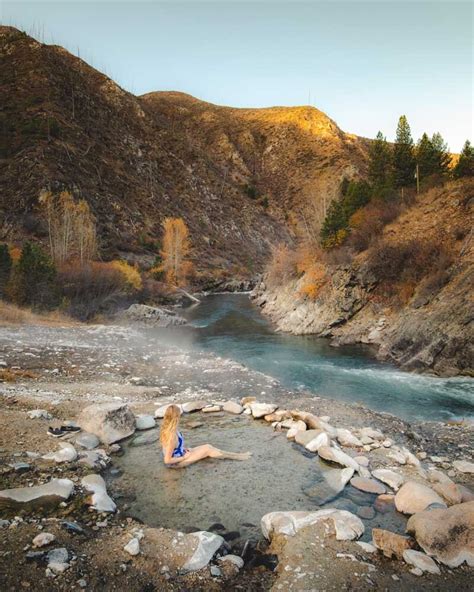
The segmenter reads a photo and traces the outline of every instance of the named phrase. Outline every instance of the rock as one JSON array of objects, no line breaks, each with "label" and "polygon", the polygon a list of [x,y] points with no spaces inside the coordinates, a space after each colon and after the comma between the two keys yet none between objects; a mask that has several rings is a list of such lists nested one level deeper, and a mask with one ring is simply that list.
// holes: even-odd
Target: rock
[{"label": "rock", "polygon": [[395,505],[398,511],[407,514],[414,514],[422,511],[431,504],[435,503],[439,503],[445,506],[442,498],[434,491],[426,485],[412,481],[407,481],[398,491],[394,499]]},{"label": "rock", "polygon": [[261,418],[274,412],[278,407],[278,405],[253,402],[249,404],[251,410],[252,416],[256,419]]},{"label": "rock", "polygon": [[373,507],[371,506],[362,506],[357,510],[357,514],[361,519],[371,520],[375,517],[376,513]]},{"label": "rock", "polygon": [[438,566],[435,563],[432,558],[424,553],[412,549],[408,549],[403,552],[403,558],[405,562],[419,569],[423,572],[426,572],[439,575],[441,573]]},{"label": "rock", "polygon": [[155,427],[156,426],[156,422],[153,416],[144,414],[142,415],[137,415],[135,419],[135,423],[137,431],[138,430],[147,430]]},{"label": "rock", "polygon": [[28,417],[31,419],[44,419],[49,420],[53,419],[53,417],[47,410],[43,409],[34,409],[36,410],[31,410],[27,412]]},{"label": "rock", "polygon": [[363,456],[356,456],[358,457],[354,457],[354,461],[358,463],[359,465],[360,466],[366,468],[369,466],[369,460],[367,457]]},{"label": "rock", "polygon": [[365,542],[361,541],[356,541],[356,544],[360,546],[363,550],[369,553],[373,553],[377,551],[377,549],[375,546],[370,543]]},{"label": "rock", "polygon": [[351,447],[360,447],[363,445],[361,441],[347,429],[337,428],[337,439],[342,446]]},{"label": "rock", "polygon": [[181,405],[181,410],[182,408],[183,413],[190,413],[200,411],[209,406],[209,402],[202,400],[195,400],[197,401],[193,401],[187,402]]},{"label": "rock", "polygon": [[68,499],[74,488],[74,483],[68,479],[53,479],[47,483],[31,487],[17,488],[0,491],[0,509],[19,506],[22,507],[27,506],[37,507],[49,504],[57,504]]},{"label": "rock", "polygon": [[395,446],[390,449],[390,451],[388,454],[388,458],[389,458],[402,465],[405,465],[407,461],[406,460],[406,455],[402,452],[400,448]]},{"label": "rock", "polygon": [[210,573],[212,577],[220,577],[222,576],[222,572],[219,567],[218,567],[215,565],[211,565],[210,568]]},{"label": "rock", "polygon": [[55,540],[57,538],[51,533],[43,532],[34,537],[34,538],[32,542],[33,546],[33,547],[37,548],[45,546],[49,544]]},{"label": "rock", "polygon": [[456,567],[465,562],[470,566],[474,566],[474,502],[468,502],[452,506],[447,509],[437,509],[420,512],[410,517],[407,524],[407,532],[413,535],[416,539],[418,544],[427,554],[435,557],[437,561],[451,567]]},{"label": "rock", "polygon": [[384,514],[392,510],[394,506],[394,494],[381,494],[375,499],[374,506],[377,512]]},{"label": "rock", "polygon": [[185,563],[182,568],[184,572],[195,571],[201,569],[207,565],[214,555],[224,543],[224,539],[219,535],[203,531],[197,531],[186,536],[191,537],[197,540],[197,544],[193,554]]},{"label": "rock", "polygon": [[229,554],[219,559],[219,563],[232,563],[239,571],[244,565],[244,560],[240,557],[236,555],[230,554]]},{"label": "rock", "polygon": [[383,552],[384,556],[390,558],[395,557],[401,560],[405,551],[412,548],[415,542],[412,538],[404,536],[386,530],[375,528],[372,531],[372,540],[375,547]]},{"label": "rock", "polygon": [[23,462],[19,462],[17,463],[13,463],[8,466],[12,467],[15,472],[20,473],[29,472],[27,471],[31,470],[31,465],[28,463]]},{"label": "rock", "polygon": [[133,556],[134,556],[138,555],[140,551],[140,547],[139,540],[136,538],[132,538],[124,547],[123,549],[129,554]]},{"label": "rock", "polygon": [[105,468],[110,462],[110,458],[103,449],[96,449],[92,450],[85,450],[80,452],[78,462],[90,468],[98,470]]},{"label": "rock", "polygon": [[205,413],[213,413],[222,411],[222,407],[220,405],[216,404],[214,405],[208,405],[202,409],[202,412]]},{"label": "rock", "polygon": [[386,489],[383,485],[372,479],[357,476],[352,478],[350,482],[352,486],[360,490],[365,492],[379,495],[385,493]]},{"label": "rock", "polygon": [[295,442],[300,445],[305,446],[311,441],[315,439],[319,434],[324,433],[320,430],[306,429],[306,423],[304,430],[298,430],[295,436]]},{"label": "rock", "polygon": [[354,473],[354,469],[350,468],[341,469],[337,468],[330,468],[332,469],[322,471],[320,475],[324,478],[312,486],[303,490],[305,494],[319,504],[326,503],[335,498],[343,489]]},{"label": "rock", "polygon": [[248,397],[244,397],[240,400],[240,404],[244,407],[248,406],[253,403],[256,403],[257,401],[256,397],[252,396],[246,396]]},{"label": "rock", "polygon": [[47,567],[53,572],[57,574],[63,573],[65,571],[70,567],[68,562],[69,556],[68,552],[66,548],[57,548],[48,552],[47,557]]},{"label": "rock", "polygon": [[114,502],[108,495],[106,489],[106,484],[103,478],[97,474],[90,474],[82,478],[81,483],[86,490],[93,493],[91,497],[92,507],[99,512],[115,512],[116,508],[116,504]]},{"label": "rock", "polygon": [[286,419],[291,419],[291,413],[287,410],[278,410],[273,413],[264,416],[265,421],[271,423],[275,422],[279,422]]},{"label": "rock", "polygon": [[128,320],[156,327],[165,327],[185,325],[188,322],[183,317],[179,316],[172,310],[134,303],[122,315]]},{"label": "rock", "polygon": [[243,407],[239,404],[233,401],[226,401],[223,405],[222,410],[223,408],[223,411],[237,415],[241,414],[243,411]]},{"label": "rock", "polygon": [[446,482],[437,482],[432,485],[433,490],[441,496],[446,502],[448,506],[459,504],[462,502],[463,495],[461,490],[458,485],[453,482],[450,483]]},{"label": "rock", "polygon": [[344,466],[352,468],[356,471],[360,470],[359,469],[359,465],[354,461],[354,459],[347,454],[335,448],[327,446],[321,446],[318,450],[318,455],[325,460],[331,462]]},{"label": "rock", "polygon": [[459,461],[454,461],[453,464],[454,468],[459,471],[459,472],[464,473],[474,474],[474,462],[470,462],[465,460],[461,460]]},{"label": "rock", "polygon": [[[330,447],[331,443],[330,437],[326,432],[319,430],[319,434],[311,440],[304,447],[311,452],[317,452],[322,447]],[[309,430],[312,431],[314,430]]]},{"label": "rock", "polygon": [[95,434],[87,432],[83,432],[75,438],[75,443],[79,446],[86,449],[91,450],[95,448],[99,445],[100,441],[98,437]]},{"label": "rock", "polygon": [[85,431],[95,434],[104,444],[111,444],[127,437],[134,433],[135,429],[135,417],[126,404],[122,403],[105,403],[101,404],[94,404],[84,408],[79,416],[78,421],[79,426]]},{"label": "rock", "polygon": [[396,491],[400,488],[404,481],[404,477],[397,473],[391,470],[387,469],[377,469],[372,472],[373,477],[384,483]]},{"label": "rock", "polygon": [[287,439],[290,440],[295,440],[296,437],[299,432],[304,433],[305,432],[307,427],[305,423],[302,421],[296,421],[293,425],[288,431],[286,435]]},{"label": "rock", "polygon": [[261,527],[264,536],[270,541],[275,534],[282,534],[290,536],[294,536],[299,530],[305,527],[316,523],[322,520],[329,520],[333,522],[336,533],[336,540],[352,540],[360,537],[364,531],[364,526],[361,520],[356,516],[348,511],[333,509],[320,510],[313,512],[302,511],[272,512],[263,516],[261,520]]},{"label": "rock", "polygon": [[393,444],[393,441],[390,439],[386,439],[382,442],[382,446],[386,448],[390,448]]},{"label": "rock", "polygon": [[405,457],[406,464],[417,467],[420,467],[421,464],[419,459],[406,448],[404,446],[401,450]]},{"label": "rock", "polygon": [[[369,438],[372,440],[378,440],[383,441],[385,438],[383,434],[378,430],[368,427],[366,427],[359,430],[359,432],[360,436],[364,437]],[[366,443],[368,442],[363,442]]]},{"label": "rock", "polygon": [[77,452],[73,445],[67,442],[59,442],[60,450],[58,451],[49,453],[40,457],[46,460],[51,460],[57,463],[69,462],[74,461],[77,457]]},{"label": "rock", "polygon": [[172,403],[171,403],[160,406],[155,411],[154,417],[157,418],[162,419],[164,416],[167,409]]},{"label": "rock", "polygon": [[458,483],[458,487],[460,491],[462,496],[461,503],[470,502],[470,501],[474,501],[474,494],[470,489],[463,485],[459,484]]}]

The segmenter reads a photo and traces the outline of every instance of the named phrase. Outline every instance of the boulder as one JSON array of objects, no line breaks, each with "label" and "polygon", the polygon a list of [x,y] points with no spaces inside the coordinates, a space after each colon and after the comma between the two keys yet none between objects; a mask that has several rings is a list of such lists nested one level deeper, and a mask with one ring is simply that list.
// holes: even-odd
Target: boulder
[{"label": "boulder", "polygon": [[390,558],[395,557],[400,560],[403,559],[403,552],[413,547],[415,542],[412,538],[404,536],[386,530],[375,528],[372,531],[372,540],[375,547],[383,552],[384,556]]},{"label": "boulder", "polygon": [[153,416],[145,414],[140,414],[142,415],[137,415],[135,419],[136,429],[139,430],[147,430],[155,427],[156,426],[156,422]]},{"label": "boulder", "polygon": [[[154,417],[160,419],[162,419],[164,416],[167,409],[172,403],[168,403],[159,407],[155,410]],[[180,407],[179,404],[178,407]]]},{"label": "boulder", "polygon": [[366,427],[359,430],[359,435],[362,437],[369,438],[372,440],[378,440],[382,441],[386,438],[385,437],[379,430],[374,429],[370,427]]},{"label": "boulder", "polygon": [[474,462],[470,462],[465,460],[460,460],[458,461],[454,461],[453,464],[454,468],[459,471],[459,472],[464,473],[474,474]]},{"label": "boulder", "polygon": [[290,440],[295,440],[296,437],[298,433],[303,433],[305,432],[307,427],[305,423],[302,421],[296,421],[293,426],[289,429],[286,435],[287,439]]},{"label": "boulder", "polygon": [[336,497],[344,488],[347,483],[352,477],[354,473],[354,469],[350,468],[338,469],[340,468],[329,468],[331,469],[321,471],[322,479],[317,482],[313,485],[303,490],[306,495],[320,505],[328,502]]},{"label": "boulder", "polygon": [[373,477],[384,483],[396,491],[400,488],[404,481],[404,477],[401,475],[391,470],[387,469],[377,469],[372,472]]},{"label": "boulder", "polygon": [[305,430],[300,430],[296,433],[295,438],[295,442],[300,445],[305,446],[322,432],[321,430],[307,429],[305,423]]},{"label": "boulder", "polygon": [[84,450],[79,453],[79,458],[78,462],[92,469],[99,470],[107,467],[110,461],[110,458],[103,449],[95,449],[93,450]]},{"label": "boulder", "polygon": [[134,433],[135,429],[135,418],[133,414],[125,403],[105,403],[103,404],[93,404],[83,409],[78,418],[78,425],[84,430],[93,433],[105,444],[111,444],[127,437]]},{"label": "boulder", "polygon": [[342,446],[351,447],[360,447],[364,444],[353,434],[348,429],[338,428],[336,437],[339,442]]},{"label": "boulder", "polygon": [[70,462],[74,461],[78,457],[77,452],[74,446],[67,442],[59,442],[60,449],[56,452],[52,452],[42,456],[41,458],[45,460],[51,460],[57,463]]},{"label": "boulder", "polygon": [[352,478],[350,482],[352,486],[360,490],[365,492],[379,495],[386,493],[386,488],[380,483],[373,479],[357,476]]},{"label": "boulder", "polygon": [[75,443],[79,446],[86,449],[91,450],[95,448],[99,445],[100,441],[98,437],[94,434],[87,432],[83,432],[75,438]]},{"label": "boulder", "polygon": [[131,321],[157,327],[166,327],[183,325],[187,324],[187,320],[178,315],[172,310],[134,303],[123,314],[124,318]]},{"label": "boulder", "polygon": [[97,474],[90,474],[82,478],[81,483],[85,489],[93,494],[91,497],[91,504],[93,508],[99,512],[115,512],[116,508],[116,504],[114,502],[108,495],[106,489],[106,484],[103,478]]},{"label": "boulder", "polygon": [[[316,436],[305,445],[305,448],[311,452],[317,452],[322,447],[330,447],[331,441],[329,435],[325,432],[321,430],[316,430],[320,433]],[[312,431],[314,430],[309,430]]]},{"label": "boulder", "polygon": [[194,538],[196,542],[196,545],[193,553],[184,564],[182,568],[183,572],[189,572],[201,569],[207,565],[214,555],[224,543],[224,539],[219,535],[205,531],[199,531],[186,535],[190,538]]},{"label": "boulder", "polygon": [[123,548],[129,555],[134,556],[138,555],[140,551],[140,546],[138,538],[132,538]]},{"label": "boulder", "polygon": [[274,412],[279,407],[274,404],[270,404],[253,402],[249,404],[253,418],[257,419],[261,418]]},{"label": "boulder", "polygon": [[407,514],[414,514],[424,510],[433,503],[438,503],[445,507],[443,499],[431,488],[423,484],[413,481],[408,481],[401,487],[395,496],[394,500],[397,511]]},{"label": "boulder", "polygon": [[243,408],[240,404],[233,401],[226,401],[223,405],[222,410],[223,408],[223,411],[237,415],[241,414],[243,412]]},{"label": "boulder", "polygon": [[405,562],[424,572],[426,572],[439,575],[441,573],[438,567],[431,557],[430,557],[424,553],[412,549],[408,549],[403,552],[403,558]]},{"label": "boulder", "polygon": [[39,507],[48,504],[57,504],[68,499],[74,488],[74,483],[68,479],[53,479],[47,483],[31,487],[23,487],[4,490],[0,492],[0,509],[7,508],[17,508]]},{"label": "boulder", "polygon": [[364,533],[364,526],[361,520],[356,516],[348,511],[329,508],[313,512],[303,511],[274,512],[264,515],[261,521],[261,526],[264,536],[270,541],[275,534],[283,534],[289,536],[293,536],[301,529],[307,526],[312,525],[323,520],[328,520],[332,521],[335,529],[337,540],[351,540],[359,538]]},{"label": "boulder", "polygon": [[273,413],[264,416],[265,421],[271,423],[275,422],[279,422],[286,419],[291,419],[291,414],[289,411],[285,410],[278,410]]},{"label": "boulder", "polygon": [[222,406],[218,404],[212,404],[214,405],[209,405],[205,406],[202,410],[203,413],[213,413],[222,411]]},{"label": "boulder", "polygon": [[195,400],[197,401],[193,401],[187,402],[181,405],[182,412],[185,413],[190,413],[199,411],[203,410],[206,406],[210,406],[208,402],[203,400]]},{"label": "boulder", "polygon": [[359,466],[354,459],[347,454],[340,450],[332,447],[326,446],[321,446],[318,450],[318,455],[325,460],[331,462],[347,467],[353,468],[355,471],[359,471]]},{"label": "boulder", "polygon": [[451,506],[447,509],[435,509],[420,512],[410,517],[407,524],[407,532],[415,537],[419,546],[429,555],[435,557],[437,561],[451,567],[456,567],[465,562],[470,566],[474,566],[474,501]]}]

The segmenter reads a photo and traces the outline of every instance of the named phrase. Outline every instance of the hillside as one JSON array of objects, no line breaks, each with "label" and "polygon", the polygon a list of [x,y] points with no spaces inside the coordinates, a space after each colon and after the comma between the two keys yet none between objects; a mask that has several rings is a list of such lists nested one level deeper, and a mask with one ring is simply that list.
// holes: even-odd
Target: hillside
[{"label": "hillside", "polygon": [[196,265],[202,276],[249,278],[261,270],[273,243],[290,240],[291,231],[284,222],[307,201],[331,200],[342,177],[364,174],[366,141],[344,133],[327,116],[313,108],[234,109],[214,106],[179,93],[154,93],[141,97],[132,96],[107,77],[60,47],[44,45],[12,27],[0,28],[1,119],[2,123],[0,214],[3,219],[0,240],[21,241],[27,237],[45,239],[45,229],[38,206],[38,196],[42,189],[69,190],[88,201],[97,220],[102,258],[119,257],[139,262],[144,268],[152,263],[158,250],[162,219],[168,215],[183,216],[190,229]]},{"label": "hillside", "polygon": [[333,345],[360,343],[372,344],[376,348],[379,358],[397,363],[406,370],[429,371],[444,375],[471,374],[474,366],[473,288],[474,238],[471,225],[474,201],[474,181],[452,182],[424,193],[393,222],[385,227],[376,245],[354,257],[349,264],[329,266],[326,283],[314,300],[300,295],[306,277],[294,278],[277,286],[261,285],[257,295],[257,301],[282,330],[298,334],[313,334],[329,337]]}]

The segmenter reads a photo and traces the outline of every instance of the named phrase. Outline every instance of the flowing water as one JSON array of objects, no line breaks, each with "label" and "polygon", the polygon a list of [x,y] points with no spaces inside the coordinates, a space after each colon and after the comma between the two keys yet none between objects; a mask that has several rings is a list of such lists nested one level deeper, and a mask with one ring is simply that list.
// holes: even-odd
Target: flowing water
[{"label": "flowing water", "polygon": [[228,295],[212,295],[204,298],[201,304],[186,309],[183,314],[193,326],[166,330],[168,338],[181,346],[202,349],[237,361],[252,369],[260,371],[277,379],[286,387],[293,389],[306,389],[323,396],[350,402],[359,402],[374,410],[388,412],[408,420],[444,420],[474,417],[474,379],[465,377],[445,378],[404,372],[391,365],[375,360],[372,351],[366,346],[355,346],[331,347],[327,339],[305,336],[295,336],[275,332],[270,324],[245,294],[232,294]]}]

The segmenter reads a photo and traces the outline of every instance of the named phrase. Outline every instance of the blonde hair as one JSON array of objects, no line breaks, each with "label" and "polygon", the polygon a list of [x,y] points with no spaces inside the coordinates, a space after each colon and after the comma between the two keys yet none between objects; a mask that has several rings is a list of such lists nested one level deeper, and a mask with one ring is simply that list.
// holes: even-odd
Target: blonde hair
[{"label": "blonde hair", "polygon": [[181,414],[180,408],[176,405],[169,405],[165,412],[162,424],[161,424],[159,440],[163,448],[167,447],[170,443],[176,434]]}]

